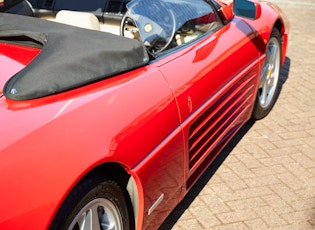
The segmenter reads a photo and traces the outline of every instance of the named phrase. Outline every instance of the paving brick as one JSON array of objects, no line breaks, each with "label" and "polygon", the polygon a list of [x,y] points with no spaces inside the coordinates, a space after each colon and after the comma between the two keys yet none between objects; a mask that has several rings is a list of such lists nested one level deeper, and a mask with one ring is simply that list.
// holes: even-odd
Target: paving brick
[{"label": "paving brick", "polygon": [[304,183],[298,178],[292,174],[290,173],[284,173],[282,174],[278,174],[277,176],[283,183],[284,184],[290,188],[290,189],[294,190],[298,190],[305,189],[307,185]]},{"label": "paving brick", "polygon": [[[287,202],[277,195],[275,194],[270,194],[272,195],[267,195],[261,198],[268,204],[268,206],[278,214],[289,213],[296,211],[298,211],[291,206],[292,202]],[[302,210],[304,210],[303,208]],[[300,203],[300,200],[299,201]]]},{"label": "paving brick", "polygon": [[255,230],[265,230],[269,228],[267,224],[261,219],[259,219],[261,218],[252,220],[246,221],[243,222],[249,227],[248,228],[248,229]]},{"label": "paving brick", "polygon": [[282,218],[283,218],[290,224],[302,223],[306,221],[305,220],[309,221],[313,218],[309,215],[309,210],[305,210],[301,211],[297,211],[295,212],[282,214]]},{"label": "paving brick", "polygon": [[269,153],[268,155],[267,151],[268,150],[276,149],[276,146],[268,140],[260,139],[261,140],[246,143],[246,145],[242,148],[246,149],[246,152],[250,153],[257,159],[262,158],[269,157]]},{"label": "paving brick", "polygon": [[276,164],[278,165],[266,166],[262,167],[253,169],[252,170],[255,174],[256,176],[261,177],[261,176],[274,175],[282,173],[285,173],[286,171],[285,167],[281,164]]},{"label": "paving brick", "polygon": [[262,207],[258,209],[255,210],[255,211],[260,218],[270,227],[276,227],[289,224],[288,223],[288,222],[278,214],[277,213],[272,207],[268,206],[269,207]]},{"label": "paving brick", "polygon": [[238,162],[234,163],[228,164],[228,166],[235,174],[241,178],[250,178],[255,177],[255,174],[247,167],[246,166],[243,162]]},{"label": "paving brick", "polygon": [[260,161],[254,157],[254,155],[250,153],[246,153],[242,154],[238,154],[237,157],[246,167],[250,169],[260,167],[262,167],[262,165]]},{"label": "paving brick", "polygon": [[221,199],[225,201],[237,200],[238,199],[231,188],[225,183],[223,183],[219,184],[211,185],[211,189],[212,189],[214,193],[212,193]]},{"label": "paving brick", "polygon": [[306,222],[302,222],[304,223],[294,223],[289,225],[283,226],[272,228],[274,230],[314,230],[314,225],[313,227],[310,223]]},{"label": "paving brick", "polygon": [[294,163],[286,164],[285,167],[286,169],[301,180],[304,184],[308,184],[313,182],[312,178],[314,178],[314,174],[313,174],[311,169],[309,169],[302,167],[299,163],[295,162]]},{"label": "paving brick", "polygon": [[231,201],[227,202],[227,205],[233,210],[238,210],[255,209],[263,206],[267,206],[267,203],[260,197],[251,197],[253,198],[240,199],[233,201]]},{"label": "paving brick", "polygon": [[278,135],[280,136],[284,139],[290,139],[288,140],[292,139],[294,140],[298,138],[300,139],[301,138],[305,138],[309,137],[310,134],[305,131],[293,131],[289,132],[281,133]]},{"label": "paving brick", "polygon": [[232,210],[228,204],[228,203],[221,199],[217,196],[213,195],[204,195],[200,197],[205,203],[206,205],[207,203],[207,208],[209,209],[211,214],[225,213],[228,212],[232,211]]},{"label": "paving brick", "polygon": [[266,175],[258,177],[246,179],[244,179],[245,183],[250,187],[253,188],[257,187],[270,185],[277,184],[281,183],[281,182],[277,176],[273,174],[269,175]]},{"label": "paving brick", "polygon": [[256,219],[257,218],[257,214],[251,210],[247,209],[245,210],[239,210],[233,211],[233,212],[216,214],[217,218],[224,224],[228,224],[245,221],[248,220]]},{"label": "paving brick", "polygon": [[248,228],[245,224],[241,222],[237,222],[237,223],[228,224],[224,225],[216,226],[210,229],[217,230],[230,230],[234,229],[243,230],[247,230]]},{"label": "paving brick", "polygon": [[[294,160],[302,165],[302,167],[309,168],[314,168],[315,166],[315,161],[314,161],[310,158],[304,154],[302,153],[296,153],[298,154],[294,154],[291,156]],[[315,152],[314,153],[315,155]]]},{"label": "paving brick", "polygon": [[[301,199],[296,201],[290,202],[290,206],[296,211],[300,211],[307,210],[309,211],[312,210],[313,209],[314,211],[313,213],[315,214],[315,203],[313,199],[308,199],[308,200],[301,198]],[[312,208],[312,204],[311,206],[310,204],[314,203],[314,207]],[[310,213],[311,216],[312,211]],[[314,219],[315,217],[315,216],[314,214]]]},{"label": "paving brick", "polygon": [[273,160],[274,157],[285,156],[291,156],[291,155],[296,153],[300,151],[299,148],[303,145],[297,146],[287,146],[283,145],[283,147],[279,147],[271,150],[268,150],[268,155],[270,160]]},{"label": "paving brick", "polygon": [[186,230],[204,229],[204,226],[200,225],[200,224],[196,218],[191,218],[193,219],[184,219],[180,221],[182,222],[180,222],[178,227],[180,227],[177,229]]},{"label": "paving brick", "polygon": [[300,200],[300,196],[294,191],[288,187],[284,184],[275,184],[277,185],[269,186],[272,191],[276,194],[283,200],[289,203],[292,202],[299,200]]},{"label": "paving brick", "polygon": [[[263,165],[268,167],[271,166],[280,165],[285,166],[290,164],[295,163],[294,159],[291,158],[290,155],[286,154],[282,154],[284,155],[277,156],[266,158],[260,159],[260,161]],[[285,153],[285,150],[284,151]]]}]

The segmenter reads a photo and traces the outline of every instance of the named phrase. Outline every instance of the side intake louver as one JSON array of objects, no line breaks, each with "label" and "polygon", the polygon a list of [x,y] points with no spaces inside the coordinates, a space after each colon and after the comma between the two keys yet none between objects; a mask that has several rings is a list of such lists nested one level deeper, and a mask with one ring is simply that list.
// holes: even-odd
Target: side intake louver
[{"label": "side intake louver", "polygon": [[189,170],[193,169],[194,167],[203,156],[217,148],[218,140],[224,139],[224,136],[228,136],[233,128],[232,126],[239,117],[242,116],[247,107],[249,106],[255,92],[255,81],[256,77],[255,74],[251,73],[240,79],[215,102],[191,125],[189,132]]}]

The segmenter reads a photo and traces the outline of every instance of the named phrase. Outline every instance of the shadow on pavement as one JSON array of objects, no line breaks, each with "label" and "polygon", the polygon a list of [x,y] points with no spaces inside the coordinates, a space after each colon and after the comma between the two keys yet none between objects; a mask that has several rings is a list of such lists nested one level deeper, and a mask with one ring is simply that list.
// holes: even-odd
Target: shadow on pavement
[{"label": "shadow on pavement", "polygon": [[[215,173],[223,163],[235,147],[242,139],[247,133],[255,123],[255,121],[251,120],[245,124],[231,140],[228,144],[213,162],[199,179],[196,183],[186,195],[184,198],[176,207],[159,228],[161,230],[167,230],[171,229],[190,205],[203,189],[210,180]],[[279,95],[283,86],[288,79],[291,61],[287,56],[285,62],[282,68],[280,75],[280,86]]]}]

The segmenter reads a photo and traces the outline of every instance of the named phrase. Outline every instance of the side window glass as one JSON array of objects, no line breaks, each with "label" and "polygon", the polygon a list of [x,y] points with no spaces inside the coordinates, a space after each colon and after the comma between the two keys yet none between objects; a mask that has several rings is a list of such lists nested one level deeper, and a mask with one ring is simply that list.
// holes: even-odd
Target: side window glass
[{"label": "side window glass", "polygon": [[140,39],[147,48],[149,52],[155,56],[164,51],[180,46],[197,39],[204,34],[214,30],[221,26],[219,18],[211,4],[203,0],[132,0],[127,5],[128,11],[125,16],[130,17],[135,23]]},{"label": "side window glass", "polygon": [[198,38],[204,34],[210,31],[214,31],[221,26],[221,23],[214,11],[210,12],[210,13],[200,17],[188,21],[177,31],[175,36],[177,45],[179,46],[185,44]]}]

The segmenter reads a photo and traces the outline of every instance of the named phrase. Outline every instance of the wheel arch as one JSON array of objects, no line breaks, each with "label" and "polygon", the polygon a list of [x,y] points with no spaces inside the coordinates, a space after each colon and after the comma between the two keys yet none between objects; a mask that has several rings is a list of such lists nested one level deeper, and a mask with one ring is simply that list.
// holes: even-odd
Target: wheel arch
[{"label": "wheel arch", "polygon": [[275,23],[273,28],[275,28],[279,31],[281,38],[281,65],[283,65],[286,57],[286,54],[288,42],[288,34],[285,27],[285,23],[279,18],[278,18]]},{"label": "wheel arch", "polygon": [[284,26],[281,20],[278,18],[274,24],[274,28],[278,29],[278,30],[281,36],[282,34],[283,36],[284,30]]},{"label": "wheel arch", "polygon": [[133,218],[135,227],[136,228],[138,222],[139,210],[139,194],[140,194],[138,186],[136,182],[137,178],[124,166],[118,163],[111,162],[109,163],[105,163],[100,165],[93,169],[84,176],[80,181],[85,180],[91,177],[101,177],[105,180],[106,179],[111,179],[117,182],[121,188],[123,188],[125,192],[125,196],[127,200],[130,205],[129,210],[129,212],[132,211]]},{"label": "wheel arch", "polygon": [[263,48],[261,52],[264,53],[265,53],[268,45],[268,42],[272,33],[273,29],[277,29],[278,30],[280,34],[281,50],[281,65],[283,65],[285,60],[285,56],[287,48],[288,40],[288,35],[285,26],[284,22],[280,19],[282,18],[276,18],[274,22],[269,24],[268,28],[269,29],[264,32],[260,34],[262,34],[263,44]]},{"label": "wheel arch", "polygon": [[[97,178],[101,180],[112,180],[116,182],[122,190],[126,199],[128,206],[128,210],[132,223],[131,223],[134,229],[138,229],[141,224],[138,218],[139,216],[139,210],[142,210],[140,206],[142,204],[141,193],[142,195],[141,188],[141,184],[139,188],[138,180],[126,167],[118,163],[108,162],[97,166],[88,172],[81,178],[77,181],[71,190],[67,195],[64,201],[62,201],[61,205],[58,209],[55,215],[59,212],[65,201],[72,191],[83,182],[90,179]],[[54,216],[53,220],[56,218]]]},{"label": "wheel arch", "polygon": [[245,20],[250,21],[249,24],[252,24],[254,29],[258,32],[260,38],[259,44],[261,44],[260,49],[261,54],[264,54],[267,47],[268,42],[272,33],[273,29],[277,29],[279,31],[281,39],[281,46],[282,48],[281,53],[282,57],[281,62],[283,64],[285,60],[288,43],[288,39],[290,28],[290,24],[285,14],[275,5],[271,3],[261,3],[262,11],[261,17],[254,21],[247,19]]}]

